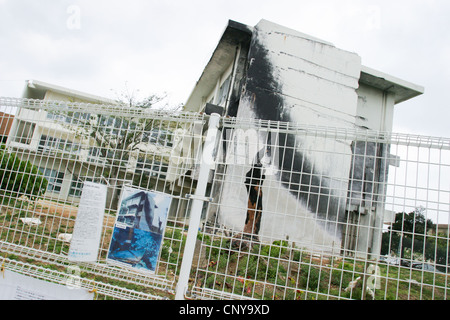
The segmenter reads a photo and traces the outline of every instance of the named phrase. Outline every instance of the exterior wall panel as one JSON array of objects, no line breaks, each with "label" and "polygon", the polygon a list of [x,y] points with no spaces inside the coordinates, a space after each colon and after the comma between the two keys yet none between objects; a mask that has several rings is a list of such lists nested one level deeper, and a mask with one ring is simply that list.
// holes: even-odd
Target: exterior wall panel
[{"label": "exterior wall panel", "polygon": [[[261,162],[262,155],[267,153],[267,145],[271,150],[269,156],[272,165],[276,163],[276,168],[266,175],[263,185],[263,208],[260,237],[287,238],[295,242],[313,246],[322,245],[329,248],[340,247],[341,233],[340,224],[345,218],[346,197],[351,163],[351,141],[331,140],[326,137],[312,140],[295,134],[278,134],[276,139],[260,133],[256,148],[248,148],[253,152],[246,155],[246,163],[228,164],[224,187],[231,194],[222,198],[223,204],[220,215],[224,224],[242,230],[247,208],[247,197],[243,179],[252,166]],[[339,49],[330,44],[263,20],[255,27],[249,50],[247,75],[237,114],[237,119],[258,119],[290,122],[299,124],[348,128],[354,128],[357,116],[357,106],[358,96],[356,92],[361,67],[359,55]],[[288,213],[292,220],[281,226],[277,224],[277,217],[283,213]],[[270,192],[276,187],[281,187],[277,193]]]}]

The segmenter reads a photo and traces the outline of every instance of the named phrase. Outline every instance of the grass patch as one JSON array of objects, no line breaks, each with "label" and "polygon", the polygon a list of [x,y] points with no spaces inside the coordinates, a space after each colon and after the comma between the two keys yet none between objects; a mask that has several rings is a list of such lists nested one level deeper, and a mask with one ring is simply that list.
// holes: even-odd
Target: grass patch
[{"label": "grass patch", "polygon": [[[372,295],[362,286],[370,282],[372,274],[366,271],[373,262],[335,256],[318,256],[300,248],[292,247],[287,241],[279,240],[269,244],[257,243],[246,249],[239,250],[233,247],[231,237],[198,233],[199,245],[196,255],[197,262],[193,264],[190,284],[202,288],[207,288],[240,296],[259,299],[286,299],[290,300],[317,299],[346,299],[407,300],[449,299],[449,278],[443,274],[378,263],[379,286]],[[34,204],[19,200],[14,202],[11,198],[1,200],[2,208],[0,212],[0,241],[36,249],[65,257],[69,249],[69,244],[57,239],[59,233],[72,233],[76,217],[73,210],[69,208],[69,214],[50,210],[46,205]],[[186,238],[184,227],[174,223],[168,223],[163,239],[156,275],[170,281],[175,285],[182,261]],[[155,288],[137,283],[132,278],[126,281],[115,279],[113,275],[98,275],[86,268],[81,272],[84,277],[143,292],[157,292]],[[68,263],[61,265],[55,265],[50,261],[43,261],[42,258],[11,252],[3,256],[13,260],[19,260],[26,263],[64,270]],[[102,245],[100,255],[102,261],[106,256],[113,228],[105,225],[103,230]],[[40,217],[42,224],[34,226],[26,225],[19,219]],[[164,290],[160,294],[168,296]]]},{"label": "grass patch", "polygon": [[[229,238],[205,235],[201,238],[204,251],[203,258],[203,263],[197,271],[197,286],[258,299],[347,299],[406,300],[449,299],[449,278],[444,274],[435,273],[342,257],[335,257],[317,256],[298,248],[293,248],[285,241],[275,241],[270,244],[256,244],[244,252],[233,249]],[[372,263],[378,268],[379,289],[370,285],[376,279],[373,272],[368,269]],[[368,284],[373,291],[362,288]]]}]

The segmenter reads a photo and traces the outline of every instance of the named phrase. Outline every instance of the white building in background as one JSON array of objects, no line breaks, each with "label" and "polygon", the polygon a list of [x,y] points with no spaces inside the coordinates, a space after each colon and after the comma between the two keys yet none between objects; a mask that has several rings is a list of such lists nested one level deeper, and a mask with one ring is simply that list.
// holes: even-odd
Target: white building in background
[{"label": "white building in background", "polygon": [[[394,109],[396,105],[424,93],[422,87],[365,66],[357,54],[340,49],[328,42],[262,19],[256,26],[249,26],[230,20],[208,63],[205,67],[185,105],[185,111],[215,113],[239,119],[256,119],[280,121],[323,127],[337,127],[350,130],[360,129],[388,132],[392,130]],[[284,154],[294,141],[302,141],[305,155],[293,152],[279,164],[278,171],[287,173],[268,177],[263,184],[263,209],[260,236],[272,239],[288,239],[300,245],[336,250],[345,249],[363,255],[379,252],[380,238],[372,231],[381,230],[385,213],[382,199],[375,194],[363,192],[387,177],[375,175],[372,167],[389,165],[389,163],[375,163],[389,152],[384,145],[355,141],[304,140],[300,137],[285,135],[278,147]],[[221,173],[225,176],[221,191],[220,204],[212,214],[217,216],[217,222],[238,232],[243,229],[247,206],[247,193],[244,183],[246,173],[254,164],[227,164]],[[175,185],[184,178],[183,173],[178,172],[167,177]],[[314,222],[316,218],[330,224],[325,228]],[[267,140],[262,133],[258,138],[262,147]],[[303,189],[292,187],[302,185],[309,179],[309,185]],[[333,222],[340,224],[345,230],[337,231]],[[321,177],[333,177],[335,181],[326,181]],[[250,154],[247,159],[255,159],[257,154]],[[312,196],[314,188],[321,191]],[[169,167],[169,173],[176,172]]]},{"label": "white building in background", "polygon": [[[117,105],[117,101],[93,95],[34,80],[26,81],[23,98],[47,101],[52,101],[56,107],[49,110],[41,109],[19,108],[16,112],[7,142],[7,148],[15,153],[24,160],[29,160],[40,170],[49,182],[45,196],[51,198],[62,201],[78,201],[84,181],[91,181],[106,182],[102,176],[105,160],[113,158],[114,150],[100,150],[91,138],[83,134],[77,135],[76,133],[80,124],[85,125],[91,121],[105,130],[120,130],[120,126],[113,114],[104,117],[86,112],[59,112],[58,109],[64,110],[65,102],[100,104],[112,106]],[[131,181],[134,174],[164,177],[165,168],[161,163],[149,162],[138,152],[131,154],[126,164],[126,173]],[[160,139],[162,134],[158,130],[147,134],[147,139],[140,149],[154,153],[156,149],[161,154],[170,154],[170,144],[155,146],[161,141],[166,142],[167,139]]]},{"label": "white building in background", "polygon": [[[79,177],[88,175],[87,170],[80,167],[73,170],[67,168],[68,157],[75,160],[88,158],[89,149],[82,148],[85,142],[75,139],[74,132],[70,128],[70,118],[56,112],[49,112],[43,110],[20,108],[16,111],[14,122],[11,128],[7,144],[8,149],[13,151],[24,160],[30,160],[44,175],[48,181],[46,196],[60,200],[69,200],[80,196]],[[112,100],[34,80],[28,80],[25,85],[22,98],[52,101],[57,101],[63,107],[63,101],[72,102],[104,104],[116,104]],[[63,153],[67,156],[60,157],[57,153]],[[88,114],[80,114],[79,117],[86,117]]]}]

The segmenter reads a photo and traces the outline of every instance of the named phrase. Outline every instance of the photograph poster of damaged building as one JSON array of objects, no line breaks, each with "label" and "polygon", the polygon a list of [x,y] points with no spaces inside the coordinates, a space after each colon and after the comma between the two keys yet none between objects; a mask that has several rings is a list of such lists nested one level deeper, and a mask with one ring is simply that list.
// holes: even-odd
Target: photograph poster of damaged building
[{"label": "photograph poster of damaged building", "polygon": [[124,188],[108,254],[107,261],[113,264],[119,264],[123,266],[135,268],[144,271],[154,273],[156,269],[157,261],[161,247],[164,232],[167,220],[168,211],[172,200],[170,196],[156,192],[137,189],[132,187],[126,186]]}]

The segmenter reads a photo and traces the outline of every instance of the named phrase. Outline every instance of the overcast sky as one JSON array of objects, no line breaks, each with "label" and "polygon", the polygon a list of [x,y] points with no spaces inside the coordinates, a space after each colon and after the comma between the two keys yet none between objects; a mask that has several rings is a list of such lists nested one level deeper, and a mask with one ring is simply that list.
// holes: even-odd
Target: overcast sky
[{"label": "overcast sky", "polygon": [[157,1],[147,0],[0,0],[0,96],[20,97],[26,79],[34,79],[114,99],[113,91],[140,90],[141,95],[168,92],[172,103],[184,103],[210,57],[229,19],[253,26],[265,19],[328,41],[339,48],[360,54],[364,65],[424,87],[426,94],[395,106],[394,131],[435,136],[450,137],[449,119],[450,65],[450,0],[391,0],[387,1],[285,0],[188,0]]}]

